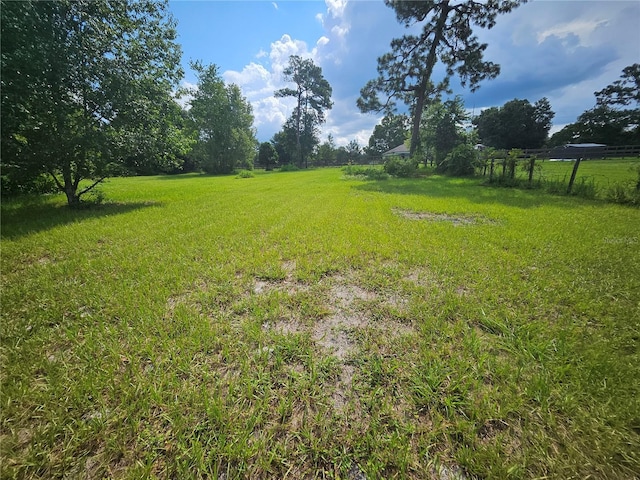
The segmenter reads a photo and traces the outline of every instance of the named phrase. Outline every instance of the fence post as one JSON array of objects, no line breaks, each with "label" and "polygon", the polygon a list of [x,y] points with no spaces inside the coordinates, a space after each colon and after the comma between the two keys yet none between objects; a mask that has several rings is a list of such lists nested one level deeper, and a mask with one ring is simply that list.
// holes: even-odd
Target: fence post
[{"label": "fence post", "polygon": [[536,157],[534,156],[533,155],[530,159],[529,170],[528,182],[530,187],[531,187],[532,183]]},{"label": "fence post", "polygon": [[567,194],[570,194],[573,186],[578,169],[579,166],[582,159],[581,157],[578,157],[574,165],[572,172],[567,190]]},{"label": "fence post", "polygon": [[493,180],[494,172],[494,158],[491,158],[490,169],[490,182],[494,181]]}]

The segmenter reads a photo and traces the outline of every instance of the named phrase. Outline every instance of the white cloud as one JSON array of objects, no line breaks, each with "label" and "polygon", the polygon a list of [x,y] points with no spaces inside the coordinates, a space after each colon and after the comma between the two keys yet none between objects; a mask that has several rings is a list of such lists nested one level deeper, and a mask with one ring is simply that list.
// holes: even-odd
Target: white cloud
[{"label": "white cloud", "polygon": [[277,9],[278,11],[278,4],[276,2],[272,2],[272,4],[276,11]]},{"label": "white cloud", "polygon": [[333,18],[343,18],[345,11],[348,1],[346,0],[324,0],[327,6],[328,12]]},{"label": "white cloud", "polygon": [[533,102],[544,96],[548,98],[556,114],[554,121],[556,125],[574,122],[581,113],[595,105],[594,93],[619,78],[622,68],[636,61],[640,54],[637,32],[637,19],[640,14],[640,5],[636,2],[611,1],[563,2],[530,2],[508,14],[500,17],[494,29],[480,32],[481,41],[487,42],[486,58],[501,65],[501,75],[494,80],[485,82],[476,94],[463,93],[468,106],[496,106],[515,98],[526,98]]},{"label": "white cloud", "polygon": [[292,98],[281,98],[274,95],[275,91],[288,85],[283,78],[283,70],[287,67],[290,55],[298,55],[304,58],[311,58],[318,47],[326,45],[330,40],[324,36],[318,40],[315,48],[310,53],[306,43],[300,40],[292,39],[290,35],[286,34],[279,39],[271,43],[269,52],[263,52],[258,55],[266,64],[253,62],[244,66],[241,71],[228,70],[222,74],[224,81],[237,84],[253,107],[254,124],[258,130],[259,140],[264,141],[272,137],[281,127],[293,110],[296,100]]},{"label": "white cloud", "polygon": [[350,25],[346,24],[339,24],[341,25],[336,25],[331,28],[331,32],[337,36],[342,39],[343,38],[349,33],[350,29]]},{"label": "white cloud", "polygon": [[330,41],[330,39],[325,36],[321,36],[316,43],[317,46],[322,46],[327,45]]},{"label": "white cloud", "polygon": [[355,97],[342,98],[334,99],[334,106],[327,114],[327,121],[323,128],[323,138],[331,133],[337,146],[345,146],[351,141],[355,139],[361,147],[367,146],[370,137],[376,124],[380,122],[382,115],[379,116],[360,113],[355,106]]},{"label": "white cloud", "polygon": [[[637,2],[593,1],[585,2],[549,2],[528,2],[511,13],[499,17],[495,29],[477,31],[481,41],[488,43],[485,59],[501,64],[502,72],[496,80],[483,82],[479,91],[474,94],[454,84],[455,93],[463,95],[468,107],[478,112],[483,107],[499,105],[514,98],[526,98],[533,102],[544,96],[548,97],[556,114],[556,126],[572,122],[585,110],[592,107],[596,101],[593,93],[619,78],[622,68],[637,61],[640,50],[637,40],[637,22],[640,6]],[[318,14],[312,13],[308,21],[321,23],[323,31],[318,38],[301,40],[288,34],[283,35],[272,43],[240,70],[224,72],[224,80],[238,83],[253,106],[259,139],[266,140],[279,130],[293,110],[293,98],[275,98],[272,92],[287,85],[281,75],[291,54],[313,59],[333,87],[334,108],[327,115],[327,122],[322,126],[321,139],[332,133],[338,145],[345,145],[354,138],[364,147],[381,115],[360,114],[355,104],[359,89],[370,79],[375,77],[376,58],[389,50],[390,40],[414,30],[402,28],[395,20],[393,11],[379,2],[348,2],[341,0],[326,0],[326,11]]]},{"label": "white cloud", "polygon": [[318,13],[315,18],[320,22],[327,32],[329,32],[343,43],[345,38],[351,29],[351,24],[348,18],[347,12],[348,0],[325,0],[327,11],[326,13]]},{"label": "white cloud", "polygon": [[609,24],[607,20],[584,19],[577,19],[570,22],[556,25],[555,25],[537,34],[538,44],[542,43],[548,36],[554,36],[565,39],[569,35],[579,37],[581,45],[589,45],[590,41],[589,40],[592,34],[596,29],[605,27]]}]

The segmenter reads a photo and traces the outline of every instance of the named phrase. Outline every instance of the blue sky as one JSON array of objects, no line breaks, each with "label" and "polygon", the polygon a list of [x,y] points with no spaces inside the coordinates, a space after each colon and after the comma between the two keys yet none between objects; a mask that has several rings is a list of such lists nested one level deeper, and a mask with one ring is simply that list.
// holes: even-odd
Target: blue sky
[{"label": "blue sky", "polygon": [[[364,146],[381,115],[359,113],[355,103],[361,87],[376,74],[377,57],[389,51],[389,42],[407,31],[397,23],[393,11],[380,0],[193,1],[195,0],[170,1],[170,11],[178,23],[178,42],[182,45],[186,84],[194,84],[196,80],[188,65],[191,59],[218,65],[225,81],[238,84],[253,106],[258,140],[269,140],[280,128],[293,109],[293,99],[274,98],[273,91],[286,85],[281,75],[290,55],[294,54],[313,59],[333,88],[334,108],[329,112],[321,136],[324,140],[330,132],[340,146],[354,139]],[[514,98],[525,98],[533,103],[546,95],[555,113],[553,133],[595,104],[594,93],[619,78],[623,67],[640,62],[640,3],[636,0],[538,0],[523,5],[509,14],[498,17],[497,25],[491,30],[476,29],[477,36],[489,45],[484,58],[501,64],[501,74],[497,79],[484,82],[479,90],[473,94],[453,82],[454,92],[463,96],[467,108],[477,114],[484,108],[501,105]]]}]

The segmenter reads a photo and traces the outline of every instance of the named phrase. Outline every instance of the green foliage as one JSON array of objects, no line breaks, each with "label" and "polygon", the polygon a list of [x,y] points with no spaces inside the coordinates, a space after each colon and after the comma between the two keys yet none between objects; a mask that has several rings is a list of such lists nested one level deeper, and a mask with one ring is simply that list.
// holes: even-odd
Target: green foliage
[{"label": "green foliage", "polygon": [[407,137],[408,117],[402,114],[398,115],[389,113],[383,117],[381,123],[375,126],[372,134],[369,138],[367,152],[370,155],[380,155],[389,150],[403,144]]},{"label": "green foliage", "polygon": [[[472,32],[472,24],[481,28],[493,28],[498,14],[508,12],[523,2],[516,0],[500,0],[488,3],[481,3],[471,0],[453,3],[433,0],[417,2],[386,1],[387,5],[394,9],[398,21],[406,27],[415,29],[417,23],[423,27],[419,34],[406,35],[391,42],[391,52],[378,58],[378,77],[370,81],[362,88],[357,103],[359,109],[364,112],[379,111],[393,111],[398,101],[411,107],[412,117],[411,142],[410,149],[412,156],[418,149],[421,117],[429,99],[448,89],[448,78],[456,73],[464,86],[469,83],[472,91],[476,90],[482,80],[494,78],[499,74],[499,66],[482,58],[485,47]],[[432,74],[438,60],[446,67],[447,76],[444,81],[437,85],[432,81]]]},{"label": "green foliage", "polygon": [[251,170],[240,170],[237,175],[236,178],[254,178],[255,176],[254,172]]},{"label": "green foliage", "polygon": [[557,146],[569,143],[600,143],[608,145],[615,145],[636,144],[640,143],[640,64],[634,64],[624,68],[620,79],[600,91],[595,92],[597,103],[595,107],[584,112],[579,116],[576,122],[568,125],[552,136],[549,142],[549,146]]},{"label": "green foliage", "polygon": [[202,168],[206,173],[217,174],[228,174],[239,168],[252,169],[256,146],[255,131],[253,127],[253,117],[251,104],[242,95],[238,86],[234,84],[226,85],[220,75],[216,65],[205,66],[198,62],[192,62],[192,66],[198,77],[198,86],[190,92],[191,96],[189,115],[198,134],[198,141],[194,148],[194,155],[200,162]]},{"label": "green foliage", "polygon": [[272,170],[275,165],[277,165],[279,157],[277,152],[274,146],[271,142],[264,142],[260,144],[258,156],[258,163],[262,166],[268,171]]},{"label": "green foliage", "polygon": [[[566,193],[574,162],[550,162],[531,157],[522,157],[520,151],[503,152],[486,150],[482,153],[484,165],[488,166],[482,169],[486,184],[507,187],[530,189],[538,189],[554,195],[568,195],[588,199],[595,199],[630,205],[637,204],[637,186],[640,181],[637,164],[637,159],[614,159],[581,161],[580,175],[572,187],[571,193]],[[494,175],[490,176],[490,166],[491,156],[494,161]]]},{"label": "green foliage", "polygon": [[16,171],[14,165],[34,179],[45,172],[53,178],[59,190],[65,193],[69,205],[77,207],[81,198],[107,177],[122,173],[129,158],[146,159],[173,166],[188,149],[189,141],[173,123],[173,116],[167,113],[176,109],[172,93],[182,75],[180,68],[180,49],[176,42],[175,23],[167,16],[167,3],[148,0],[124,0],[119,2],[33,2],[2,2],[2,107],[3,117],[1,137],[3,170]]},{"label": "green foliage", "polygon": [[369,167],[353,165],[348,165],[342,168],[342,169],[346,176],[365,179],[370,180],[386,180],[389,178],[389,174],[383,169],[373,167]]},{"label": "green foliage", "polygon": [[316,159],[316,163],[323,166],[328,166],[336,164],[336,147],[333,138],[333,136],[329,133],[327,140],[320,145],[317,152]]},{"label": "green foliage", "polygon": [[288,142],[284,142],[284,148],[288,150],[288,156],[300,166],[306,165],[309,157],[318,143],[318,128],[325,120],[325,111],[331,109],[333,104],[331,100],[332,88],[322,73],[322,69],[310,59],[304,59],[296,55],[291,55],[287,67],[282,71],[285,79],[295,84],[295,89],[289,88],[280,89],[275,92],[275,97],[293,97],[298,101],[292,114],[283,127],[283,131],[290,131],[289,136],[295,137],[295,150],[292,149]]},{"label": "green foliage", "polygon": [[477,127],[480,140],[484,145],[501,149],[510,149],[517,148],[522,149],[542,147],[546,141],[554,114],[547,99],[543,98],[532,104],[527,100],[514,99],[506,103],[501,107],[493,107],[482,111],[480,115],[474,119],[474,123]]},{"label": "green foliage", "polygon": [[438,169],[449,153],[458,145],[465,141],[465,133],[463,124],[468,118],[462,98],[457,95],[454,99],[443,102],[438,100],[428,106],[422,120],[420,140],[420,153],[431,159]]},{"label": "green foliage", "polygon": [[49,174],[40,174],[34,177],[31,172],[22,175],[20,171],[7,172],[8,167],[4,167],[0,179],[0,194],[3,198],[7,198],[22,195],[31,194],[36,195],[53,193],[58,191],[58,187]]},{"label": "green foliage", "polygon": [[614,182],[606,191],[606,197],[610,202],[635,206],[640,206],[640,165],[632,169],[638,176],[635,180],[621,181]]},{"label": "green foliage", "polygon": [[[319,169],[238,181],[232,176],[202,176],[114,178],[102,187],[110,200],[98,208],[70,211],[61,195],[1,202],[2,270],[0,425],[2,429],[0,476],[4,478],[312,478],[416,478],[454,476],[470,478],[635,478],[640,467],[637,380],[640,376],[637,320],[640,210],[571,196],[554,197],[541,190],[481,188],[479,179],[438,176],[370,182],[343,181],[340,169]],[[634,180],[627,168],[638,159],[622,162],[584,161],[584,173],[607,172],[607,177]],[[572,169],[570,162],[544,162],[550,176]]]},{"label": "green foliage", "polygon": [[418,170],[418,163],[415,159],[409,158],[402,158],[398,156],[391,156],[385,161],[384,170],[387,174],[398,177],[412,177],[416,175]]},{"label": "green foliage", "polygon": [[473,175],[478,164],[478,152],[471,146],[466,144],[462,144],[457,146],[450,152],[442,163],[437,166],[438,171],[454,176],[469,176]]},{"label": "green foliage", "polygon": [[291,172],[300,170],[300,168],[296,165],[292,163],[286,163],[288,164],[284,164],[280,167],[280,171],[283,172]]},{"label": "green foliage", "polygon": [[356,163],[359,159],[361,155],[361,149],[356,139],[349,142],[345,148],[348,158],[349,163]]}]

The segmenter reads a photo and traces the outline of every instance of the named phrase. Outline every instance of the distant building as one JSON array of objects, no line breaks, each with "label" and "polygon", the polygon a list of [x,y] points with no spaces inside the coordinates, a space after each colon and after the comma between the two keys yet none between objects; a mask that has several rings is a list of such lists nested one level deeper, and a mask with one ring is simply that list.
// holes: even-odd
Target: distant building
[{"label": "distant building", "polygon": [[581,143],[579,144],[567,144],[551,149],[549,156],[551,160],[570,160],[578,158],[588,159],[589,158],[604,158],[604,153],[606,145],[593,143]]},{"label": "distant building", "polygon": [[410,155],[410,150],[403,144],[400,145],[388,151],[383,153],[382,156],[384,158],[393,156],[397,156],[403,158],[408,158]]}]

